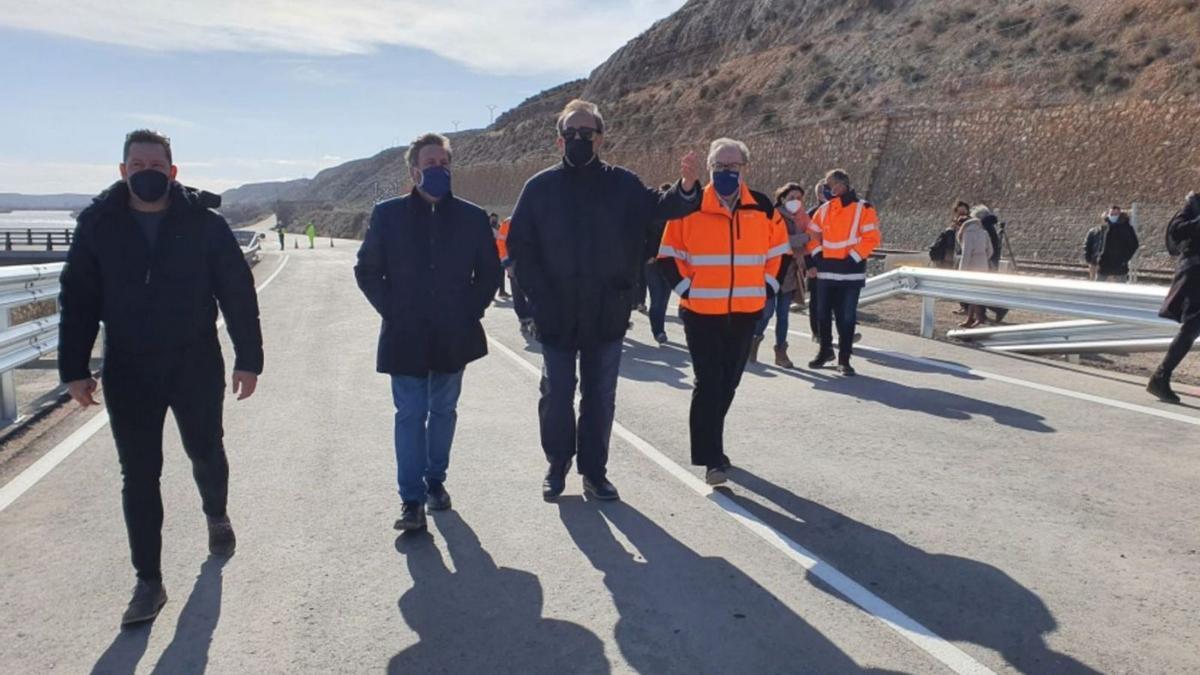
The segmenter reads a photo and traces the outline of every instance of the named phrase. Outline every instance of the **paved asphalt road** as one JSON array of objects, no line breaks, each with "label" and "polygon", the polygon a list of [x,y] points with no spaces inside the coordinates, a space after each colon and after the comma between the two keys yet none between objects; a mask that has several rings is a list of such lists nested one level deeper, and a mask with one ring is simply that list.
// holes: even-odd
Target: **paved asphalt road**
[{"label": "paved asphalt road", "polygon": [[[690,365],[677,322],[668,347],[652,346],[644,316],[627,341],[610,470],[624,501],[603,505],[582,500],[577,478],[558,505],[543,504],[536,418],[538,351],[520,337],[510,306],[497,304],[485,318],[493,353],[468,369],[449,483],[456,509],[433,517],[428,534],[397,537],[390,524],[397,515],[388,381],[373,371],[378,320],[353,283],[354,241],[278,253],[272,236],[256,276],[278,275],[261,292],[268,367],[254,399],[227,403],[226,437],[232,467],[231,510],[240,550],[228,563],[206,558],[203,516],[176,430],[168,423],[165,475],[164,575],[171,600],[154,626],[119,632],[117,623],[133,582],[120,510],[118,465],[107,426],[0,512],[0,673],[160,672],[165,673],[834,673],[853,672],[1192,673],[1200,671],[1200,452],[1200,410],[1159,406],[1126,380],[868,330],[854,380],[832,373],[752,367],[739,391],[727,432],[735,465],[730,490],[713,493],[687,464]],[[796,334],[792,357],[807,360],[812,345]]]}]

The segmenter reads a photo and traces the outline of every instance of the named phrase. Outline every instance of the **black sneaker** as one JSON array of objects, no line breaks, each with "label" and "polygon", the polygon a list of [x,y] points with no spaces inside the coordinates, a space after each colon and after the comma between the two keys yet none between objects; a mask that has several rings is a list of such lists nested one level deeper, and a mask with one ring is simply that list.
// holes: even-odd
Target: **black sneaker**
[{"label": "black sneaker", "polygon": [[427,498],[426,505],[429,511],[443,511],[451,508],[451,498],[441,481],[428,481],[427,488]]},{"label": "black sneaker", "polygon": [[847,362],[841,363],[837,366],[837,371],[842,375],[847,377],[851,377],[856,375],[855,369]]},{"label": "black sneaker", "polygon": [[427,526],[425,506],[417,502],[404,502],[402,508],[402,513],[400,518],[395,521],[394,525],[394,529],[404,531],[411,531],[424,530]]},{"label": "black sneaker", "polygon": [[208,545],[211,556],[229,557],[234,554],[236,547],[236,538],[229,518],[227,516],[220,518],[208,518]]},{"label": "black sneaker", "polygon": [[583,480],[584,493],[595,499],[603,501],[614,501],[619,499],[619,494],[616,488],[606,479],[602,478],[595,480],[585,476]]},{"label": "black sneaker", "polygon": [[154,620],[167,601],[167,594],[161,581],[150,581],[139,579],[133,591],[132,598],[122,617],[121,626],[128,626]]},{"label": "black sneaker", "polygon": [[706,472],[705,477],[705,481],[708,485],[713,486],[721,485],[727,482],[727,477],[725,469],[721,467],[709,467]]},{"label": "black sneaker", "polygon": [[543,483],[542,489],[543,499],[548,502],[553,502],[561,495],[565,488],[565,483],[566,477],[570,470],[572,465],[572,460],[568,460],[564,463],[559,465],[551,464],[547,471]]},{"label": "black sneaker", "polygon": [[659,345],[664,345],[668,343],[668,336],[664,333],[659,333],[654,336],[654,338]]},{"label": "black sneaker", "polygon": [[1180,404],[1182,399],[1172,390],[1169,377],[1164,375],[1160,372],[1155,372],[1148,384],[1146,388],[1148,392],[1164,402],[1175,404]]},{"label": "black sneaker", "polygon": [[732,464],[728,456],[723,454],[721,458],[721,462],[719,466],[722,470],[727,471],[732,468]]},{"label": "black sneaker", "polygon": [[807,364],[810,369],[817,369],[822,368],[835,360],[835,355],[831,353],[823,353],[819,352],[814,359]]}]

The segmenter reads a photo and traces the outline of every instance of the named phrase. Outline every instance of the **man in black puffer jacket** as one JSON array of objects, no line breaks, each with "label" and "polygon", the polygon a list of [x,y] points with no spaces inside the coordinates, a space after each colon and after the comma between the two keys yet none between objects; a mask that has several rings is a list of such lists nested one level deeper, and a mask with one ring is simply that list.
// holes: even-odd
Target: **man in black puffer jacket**
[{"label": "man in black puffer jacket", "polygon": [[[532,304],[535,324],[543,349],[544,370],[539,411],[542,446],[550,466],[543,485],[543,498],[551,502],[563,492],[566,475],[577,453],[585,491],[597,499],[618,499],[617,491],[605,477],[623,338],[627,330],[639,268],[646,263],[647,242],[655,221],[684,217],[699,208],[699,183],[694,152],[682,159],[681,182],[665,193],[645,186],[633,172],[600,161],[597,153],[603,140],[603,121],[595,104],[577,100],[568,104],[557,119],[558,145],[564,161],[536,175],[526,183],[516,205],[507,244],[519,282]],[[582,395],[581,413],[577,422],[574,407],[577,361]]]},{"label": "man in black puffer jacket", "polygon": [[98,386],[88,365],[101,321],[105,325],[104,392],[123,477],[123,507],[138,583],[122,624],[152,620],[166,601],[160,566],[163,511],[159,482],[162,466],[162,434],[167,409],[172,410],[200,492],[208,524],[210,553],[231,556],[236,542],[227,514],[228,465],[222,439],[222,412],[225,383],[224,365],[216,325],[218,305],[226,320],[235,351],[233,390],[241,401],[253,394],[263,366],[262,338],[253,276],[225,219],[210,208],[220,205],[220,197],[184,187],[175,181],[169,138],[141,129],[126,136],[120,182],[114,184],[81,213],[61,279],[61,316],[58,361],[60,376],[75,400],[85,407],[97,403],[93,396]]}]

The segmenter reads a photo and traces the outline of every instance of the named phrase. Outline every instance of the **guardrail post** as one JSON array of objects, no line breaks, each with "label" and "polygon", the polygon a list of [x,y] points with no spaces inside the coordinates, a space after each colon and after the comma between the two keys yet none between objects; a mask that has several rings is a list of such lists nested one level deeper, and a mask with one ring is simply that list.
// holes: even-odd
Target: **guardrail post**
[{"label": "guardrail post", "polygon": [[935,298],[931,297],[922,297],[922,304],[920,330],[920,335],[925,338],[933,338],[935,333]]},{"label": "guardrail post", "polygon": [[69,246],[71,243],[72,230],[68,229],[64,229],[64,240],[66,245]]},{"label": "guardrail post", "polygon": [[31,228],[27,230],[27,244],[31,246],[34,244],[33,237],[33,233]]},{"label": "guardrail post", "polygon": [[54,249],[53,238],[52,234],[48,232],[46,235],[46,251],[53,251]]},{"label": "guardrail post", "polygon": [[[16,421],[18,417],[15,377],[12,369],[0,374],[0,426],[6,426]],[[0,334],[10,328],[9,309],[0,309]]]},{"label": "guardrail post", "polygon": [[5,234],[5,251],[12,251],[12,242],[11,233],[7,232]]}]

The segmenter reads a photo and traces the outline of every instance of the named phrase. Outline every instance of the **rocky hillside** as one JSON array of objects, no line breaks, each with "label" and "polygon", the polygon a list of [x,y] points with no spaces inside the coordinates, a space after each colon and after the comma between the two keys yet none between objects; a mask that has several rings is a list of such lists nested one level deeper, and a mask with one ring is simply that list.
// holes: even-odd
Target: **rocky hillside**
[{"label": "rocky hillside", "polygon": [[[552,118],[565,101],[580,95],[600,103],[608,121],[609,158],[631,166],[652,183],[673,175],[676,156],[719,135],[742,136],[755,152],[751,181],[764,190],[792,178],[811,185],[825,168],[843,165],[884,213],[891,245],[922,248],[941,226],[951,200],[986,201],[1007,216],[1018,256],[1076,259],[1076,245],[1103,205],[1139,201],[1147,225],[1155,225],[1188,188],[1200,186],[1195,154],[1200,145],[1200,104],[1200,0],[844,0],[693,0],[613,54],[587,78],[549,90],[499,117],[490,129],[455,135],[456,192],[498,211],[509,210],[525,178],[554,160]],[[295,212],[341,234],[352,233],[375,198],[407,188],[400,148],[321,172],[296,200]]]}]

